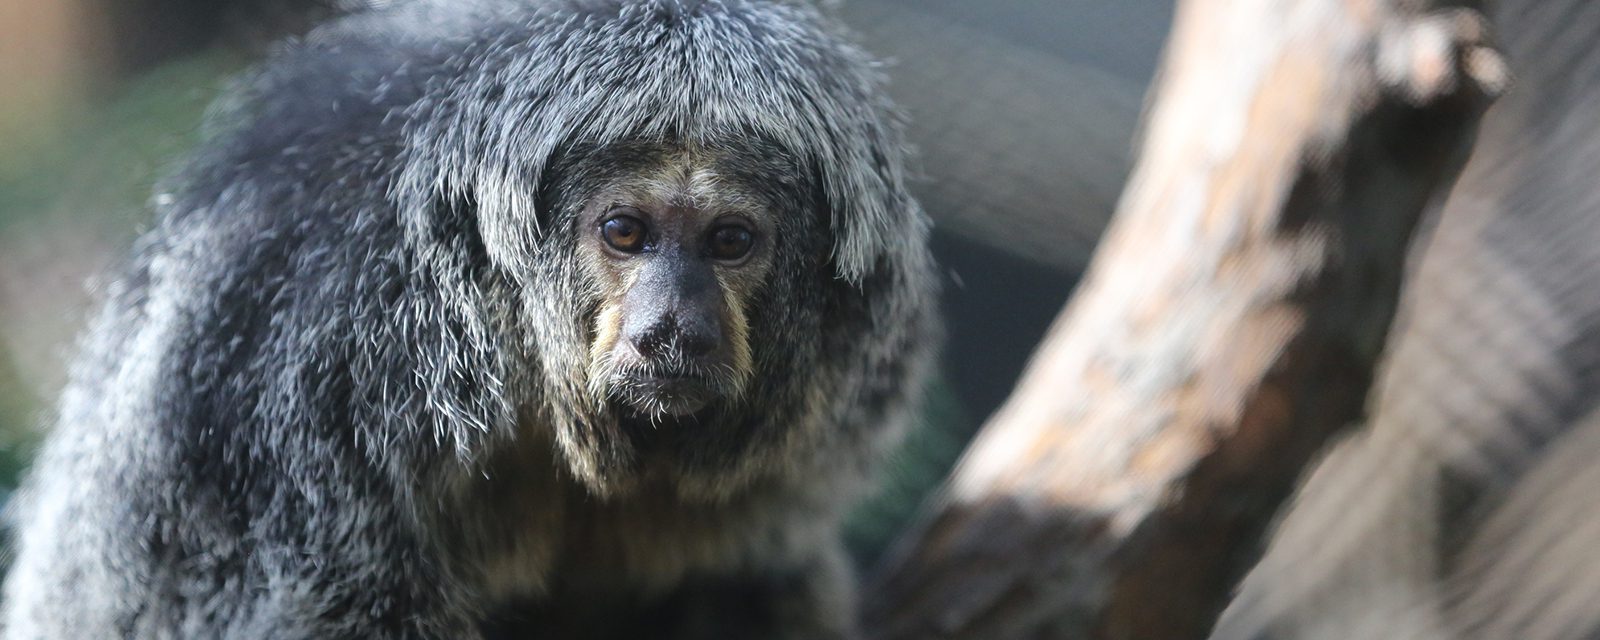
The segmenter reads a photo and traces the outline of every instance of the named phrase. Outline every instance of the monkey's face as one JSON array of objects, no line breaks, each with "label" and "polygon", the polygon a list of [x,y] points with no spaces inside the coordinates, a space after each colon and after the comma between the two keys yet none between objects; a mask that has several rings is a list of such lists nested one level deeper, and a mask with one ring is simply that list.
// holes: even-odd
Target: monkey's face
[{"label": "monkey's face", "polygon": [[770,207],[705,153],[677,152],[655,157],[588,198],[577,220],[581,254],[600,290],[590,349],[588,388],[593,399],[647,420],[689,416],[713,404],[739,398],[753,372],[748,307],[772,266],[773,245],[781,242]]},{"label": "monkey's face", "polygon": [[[671,143],[625,142],[579,146],[566,150],[548,175],[538,196],[541,209],[550,213],[527,273],[517,280],[522,309],[517,315],[538,357],[538,403],[573,474],[600,493],[622,491],[647,477],[669,476],[685,491],[710,495],[770,467],[805,433],[815,433],[833,418],[827,399],[834,396],[863,317],[858,295],[837,277],[830,250],[834,245],[823,190],[805,158],[771,141],[742,137],[687,148]],[[516,257],[515,245],[498,244],[497,226],[485,233],[490,253]]]}]

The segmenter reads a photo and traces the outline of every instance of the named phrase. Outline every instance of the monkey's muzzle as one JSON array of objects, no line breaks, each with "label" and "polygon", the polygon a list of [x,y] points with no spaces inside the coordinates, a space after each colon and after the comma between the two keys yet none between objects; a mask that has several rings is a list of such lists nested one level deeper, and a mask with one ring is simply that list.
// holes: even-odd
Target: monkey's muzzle
[{"label": "monkey's muzzle", "polygon": [[702,409],[720,395],[718,387],[711,379],[690,374],[662,373],[631,373],[623,375],[614,388],[618,391],[616,399],[644,416],[686,416]]}]

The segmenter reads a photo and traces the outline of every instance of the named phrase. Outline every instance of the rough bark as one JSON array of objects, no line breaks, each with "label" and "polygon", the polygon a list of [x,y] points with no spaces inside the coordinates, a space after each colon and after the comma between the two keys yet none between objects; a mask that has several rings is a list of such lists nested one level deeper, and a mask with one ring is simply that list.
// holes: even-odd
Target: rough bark
[{"label": "rough bark", "polygon": [[1502,0],[1492,20],[1515,79],[1511,91],[1485,114],[1477,144],[1407,280],[1366,428],[1345,441],[1306,481],[1262,560],[1246,579],[1212,637],[1219,639],[1421,638],[1551,640],[1600,637],[1600,556],[1593,552],[1600,516],[1594,461],[1600,457],[1600,223],[1600,128],[1596,128],[1600,84],[1600,4],[1587,0]]},{"label": "rough bark", "polygon": [[1061,315],[1014,394],[981,433],[922,522],[898,545],[867,587],[866,625],[883,638],[959,637],[993,639],[1032,637],[1184,638],[1205,636],[1237,580],[1256,556],[1265,525],[1314,452],[1338,429],[1358,419],[1393,312],[1405,251],[1419,214],[1459,170],[1476,119],[1504,78],[1499,57],[1484,46],[1484,25],[1474,11],[1415,0],[1337,1],[1192,0],[1181,4],[1138,165],[1079,293]]}]

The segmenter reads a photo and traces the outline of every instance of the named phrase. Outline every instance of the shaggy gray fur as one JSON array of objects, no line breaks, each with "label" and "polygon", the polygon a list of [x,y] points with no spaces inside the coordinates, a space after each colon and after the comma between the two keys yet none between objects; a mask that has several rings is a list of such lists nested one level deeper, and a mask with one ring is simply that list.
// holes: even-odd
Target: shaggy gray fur
[{"label": "shaggy gray fur", "polygon": [[[926,219],[904,189],[899,135],[870,62],[805,5],[724,0],[440,3],[410,3],[343,20],[285,48],[216,107],[208,141],[155,200],[160,222],[140,239],[85,339],[54,431],[10,514],[20,553],[4,587],[6,635],[13,638],[478,637],[487,633],[596,637],[605,632],[749,637],[845,637],[853,632],[848,575],[835,534],[840,511],[907,413],[936,335]],[[585,369],[599,291],[576,266],[574,211],[632,147],[715,149],[765,193],[784,230],[771,277],[748,304],[755,372],[742,394],[686,429],[640,430],[586,393]]]}]

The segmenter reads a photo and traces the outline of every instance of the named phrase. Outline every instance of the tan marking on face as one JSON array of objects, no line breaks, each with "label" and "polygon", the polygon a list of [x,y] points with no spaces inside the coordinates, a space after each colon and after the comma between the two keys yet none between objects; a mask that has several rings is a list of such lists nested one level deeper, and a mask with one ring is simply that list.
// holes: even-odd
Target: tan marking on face
[{"label": "tan marking on face", "polygon": [[602,306],[595,320],[594,339],[591,343],[587,385],[592,399],[597,403],[603,403],[607,395],[607,388],[613,368],[614,354],[620,343],[622,320],[621,290],[613,293]]},{"label": "tan marking on face", "polygon": [[722,289],[724,304],[723,324],[726,329],[725,334],[730,354],[730,365],[733,372],[733,395],[742,395],[746,385],[753,372],[753,359],[749,338],[749,324],[744,308],[744,302],[736,292],[728,286],[724,279],[718,278],[719,285]]}]

